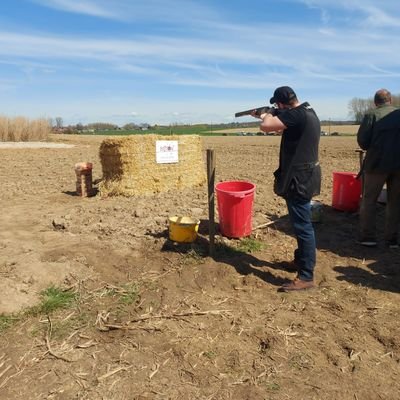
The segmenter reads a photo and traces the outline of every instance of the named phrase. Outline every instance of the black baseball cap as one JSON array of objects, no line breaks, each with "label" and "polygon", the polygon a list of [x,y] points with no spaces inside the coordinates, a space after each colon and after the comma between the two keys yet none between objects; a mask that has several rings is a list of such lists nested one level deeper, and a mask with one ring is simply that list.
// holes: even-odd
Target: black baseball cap
[{"label": "black baseball cap", "polygon": [[273,98],[272,96],[269,103],[273,104],[278,103],[288,104],[292,99],[297,97],[293,89],[288,86],[281,86],[283,87],[278,87],[274,92]]}]

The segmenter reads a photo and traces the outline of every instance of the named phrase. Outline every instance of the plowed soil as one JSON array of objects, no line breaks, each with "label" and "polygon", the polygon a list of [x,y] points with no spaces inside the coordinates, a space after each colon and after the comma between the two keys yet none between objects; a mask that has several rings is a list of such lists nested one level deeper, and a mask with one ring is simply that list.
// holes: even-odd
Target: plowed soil
[{"label": "plowed soil", "polygon": [[[297,399],[396,400],[400,398],[400,251],[386,249],[381,240],[376,248],[368,249],[356,244],[358,214],[336,211],[331,207],[333,171],[357,172],[359,164],[355,137],[321,137],[322,192],[318,198],[323,204],[323,221],[315,225],[317,241],[316,289],[299,293],[282,293],[277,290],[283,282],[294,278],[294,274],[282,269],[280,262],[292,259],[295,246],[284,202],[272,193],[272,174],[278,163],[279,137],[204,137],[204,149],[215,149],[217,162],[216,181],[248,180],[256,184],[253,214],[253,233],[250,241],[226,239],[218,234],[215,257],[208,256],[208,211],[206,187],[139,198],[99,197],[82,198],[76,195],[74,163],[87,161],[94,162],[93,178],[96,184],[103,178],[98,153],[102,137],[54,136],[51,141],[76,145],[69,148],[0,148],[0,399],[20,399],[138,399],[270,400]],[[169,215],[187,215],[201,219],[199,238],[188,246],[168,241],[168,220]],[[34,309],[41,301],[41,292],[52,285],[74,295],[76,300],[65,308],[47,314]],[[384,205],[377,205],[379,236],[382,240]],[[262,244],[262,249],[250,251],[246,244]]]}]

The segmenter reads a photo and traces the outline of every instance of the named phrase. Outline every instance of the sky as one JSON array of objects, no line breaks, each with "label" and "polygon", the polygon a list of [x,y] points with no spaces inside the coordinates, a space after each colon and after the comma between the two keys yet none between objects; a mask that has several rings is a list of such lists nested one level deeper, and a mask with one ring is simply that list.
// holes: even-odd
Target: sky
[{"label": "sky", "polygon": [[308,101],[315,109],[321,120],[345,120],[350,118],[349,103],[353,98],[371,98],[378,89],[387,88],[394,94],[400,93],[400,8],[398,0],[252,0],[142,0],[9,0],[0,2],[0,114],[10,117],[47,118],[62,117],[64,124],[107,122],[121,126],[127,123],[178,124],[245,122],[246,118],[235,119],[234,112],[267,105],[275,87],[289,85],[294,89],[300,101]]}]

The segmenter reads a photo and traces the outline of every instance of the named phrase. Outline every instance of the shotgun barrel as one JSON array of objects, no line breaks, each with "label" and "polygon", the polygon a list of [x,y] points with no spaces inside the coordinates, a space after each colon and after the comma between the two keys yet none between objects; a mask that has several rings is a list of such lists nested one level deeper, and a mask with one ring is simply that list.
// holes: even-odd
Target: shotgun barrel
[{"label": "shotgun barrel", "polygon": [[241,117],[247,115],[251,115],[254,111],[255,113],[255,114],[259,116],[260,115],[267,112],[271,112],[271,110],[276,110],[276,108],[274,107],[265,106],[261,107],[248,110],[242,111],[235,113],[235,117]]}]

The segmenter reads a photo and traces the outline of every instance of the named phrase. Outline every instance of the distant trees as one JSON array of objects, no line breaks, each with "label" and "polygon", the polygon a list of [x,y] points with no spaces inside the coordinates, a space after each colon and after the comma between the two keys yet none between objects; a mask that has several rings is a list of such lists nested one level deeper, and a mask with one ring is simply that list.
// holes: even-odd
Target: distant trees
[{"label": "distant trees", "polygon": [[128,123],[124,125],[123,125],[122,129],[125,130],[135,130],[139,129],[139,125],[138,125],[134,123]]},{"label": "distant trees", "polygon": [[75,128],[78,132],[82,132],[84,129],[84,127],[82,123],[77,123],[79,124],[76,124]]},{"label": "distant trees", "polygon": [[[373,97],[366,99],[357,98],[353,98],[349,103],[349,112],[351,116],[352,116],[356,123],[361,123],[364,115],[375,107]],[[400,105],[400,95],[392,95],[392,105],[399,107]]]},{"label": "distant trees", "polygon": [[58,128],[62,128],[63,126],[63,121],[62,117],[56,117],[55,120],[57,129]]},{"label": "distant trees", "polygon": [[150,125],[146,123],[137,124],[133,123],[129,123],[125,124],[122,128],[117,125],[112,123],[102,122],[97,122],[84,125],[81,122],[74,125],[63,126],[63,121],[61,117],[55,118],[49,118],[48,121],[49,124],[52,128],[53,132],[58,133],[70,133],[79,134],[92,133],[104,131],[114,131],[122,129],[128,131],[145,131],[149,129]]},{"label": "distant trees", "polygon": [[362,120],[364,115],[370,110],[374,108],[374,105],[373,98],[365,99],[357,98],[353,98],[349,103],[349,111],[356,123],[361,123]]},{"label": "distant trees", "polygon": [[87,129],[102,130],[114,130],[118,129],[118,126],[114,124],[108,123],[99,122],[95,122],[87,125]]}]

